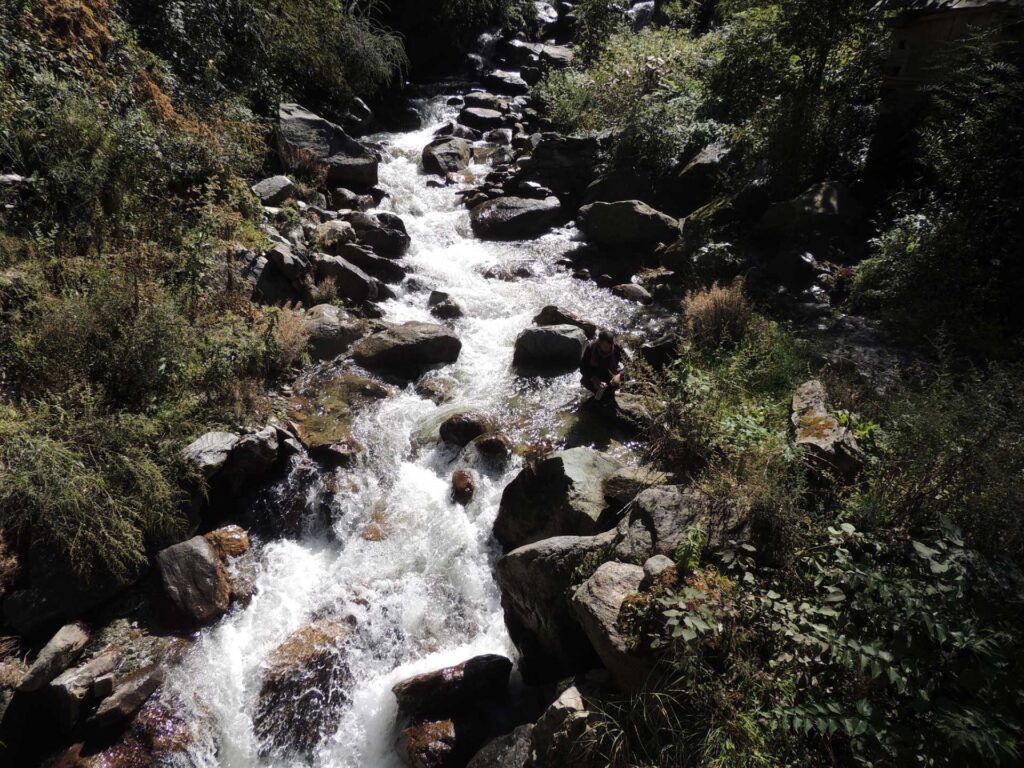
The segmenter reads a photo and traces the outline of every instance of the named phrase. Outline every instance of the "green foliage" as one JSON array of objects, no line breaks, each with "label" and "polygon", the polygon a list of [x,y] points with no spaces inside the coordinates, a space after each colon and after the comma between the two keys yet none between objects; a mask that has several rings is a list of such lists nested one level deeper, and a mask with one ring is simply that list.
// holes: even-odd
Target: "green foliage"
[{"label": "green foliage", "polygon": [[182,533],[186,524],[179,512],[181,467],[161,455],[161,443],[167,437],[160,422],[139,416],[107,414],[92,393],[86,389],[22,409],[0,405],[0,528],[34,537],[39,543],[60,552],[74,570],[87,579],[104,576],[126,581],[146,562],[146,542]]},{"label": "green foliage", "polygon": [[539,93],[553,122],[563,129],[575,131],[613,131],[616,135],[616,161],[625,166],[640,163],[657,170],[669,164],[687,148],[699,148],[718,135],[718,126],[701,118],[701,108],[706,98],[705,77],[712,53],[712,38],[694,39],[683,31],[663,30],[615,33],[600,50],[590,67],[552,72],[539,87]]},{"label": "green foliage", "polygon": [[945,50],[939,75],[943,84],[934,88],[931,109],[921,130],[921,172],[928,189],[927,195],[918,192],[903,203],[905,215],[894,222],[875,244],[873,257],[858,267],[851,302],[856,309],[878,315],[890,328],[913,339],[933,338],[938,330],[965,352],[990,356],[1005,353],[1005,340],[1024,327],[1024,316],[1019,299],[1024,289],[1024,272],[1019,261],[1024,239],[1019,222],[1024,213],[1020,190],[1024,180],[1024,163],[1018,150],[1024,134],[1024,43],[1000,42],[991,32],[970,38]]},{"label": "green foliage", "polygon": [[599,58],[604,52],[605,46],[616,31],[622,30],[624,34],[629,34],[625,29],[625,18],[620,6],[613,0],[582,0],[577,5],[575,11],[577,31],[575,43],[581,59],[588,64]]}]

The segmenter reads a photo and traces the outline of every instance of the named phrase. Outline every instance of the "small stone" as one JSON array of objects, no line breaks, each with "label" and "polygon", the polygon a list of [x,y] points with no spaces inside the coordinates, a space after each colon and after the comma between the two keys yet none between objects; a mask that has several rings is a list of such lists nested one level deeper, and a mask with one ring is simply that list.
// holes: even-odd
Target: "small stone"
[{"label": "small stone", "polygon": [[469,470],[461,469],[454,472],[452,479],[452,497],[455,502],[461,505],[465,506],[472,500],[475,493],[475,481],[472,474]]}]

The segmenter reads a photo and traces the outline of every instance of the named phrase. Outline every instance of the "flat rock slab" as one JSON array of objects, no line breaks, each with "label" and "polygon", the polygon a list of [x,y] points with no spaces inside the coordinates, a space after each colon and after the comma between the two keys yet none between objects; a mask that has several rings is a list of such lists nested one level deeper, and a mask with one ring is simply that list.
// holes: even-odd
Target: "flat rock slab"
[{"label": "flat rock slab", "polygon": [[78,623],[66,625],[59,630],[40,651],[32,665],[19,684],[18,690],[26,693],[39,690],[73,664],[81,654],[89,640],[89,634],[85,626]]}]

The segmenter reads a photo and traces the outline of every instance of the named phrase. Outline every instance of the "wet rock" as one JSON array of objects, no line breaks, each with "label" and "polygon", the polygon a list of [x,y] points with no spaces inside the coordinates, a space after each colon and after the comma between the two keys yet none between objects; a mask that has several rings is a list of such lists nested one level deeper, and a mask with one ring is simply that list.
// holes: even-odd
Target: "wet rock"
[{"label": "wet rock", "polygon": [[516,339],[513,360],[513,365],[528,372],[535,372],[547,375],[557,375],[578,369],[587,345],[587,339],[583,331],[575,325],[553,325],[526,329]]},{"label": "wet rock", "polygon": [[335,452],[358,452],[359,447],[351,431],[353,421],[360,409],[391,394],[391,390],[373,379],[347,371],[333,372],[327,379],[312,382],[309,387],[291,399],[287,413],[297,430],[301,441],[315,457],[331,459]]},{"label": "wet rock", "polygon": [[487,131],[503,127],[506,121],[505,117],[500,111],[479,107],[466,107],[461,111],[458,119],[460,123],[474,129],[482,131]]},{"label": "wet rock", "polygon": [[354,264],[339,256],[332,256],[324,254],[314,254],[316,274],[320,280],[328,279],[333,280],[338,296],[355,301],[373,301],[379,297],[381,287],[379,282]]},{"label": "wet rock", "polygon": [[240,439],[238,435],[226,432],[210,432],[203,435],[184,449],[181,454],[185,460],[196,468],[203,477],[208,480],[215,476],[226,464],[231,453]]},{"label": "wet rock", "polygon": [[523,768],[531,753],[533,724],[527,724],[517,727],[512,733],[496,738],[481,749],[468,764],[467,768]]},{"label": "wet rock", "polygon": [[650,660],[631,651],[627,639],[617,626],[620,610],[625,599],[639,590],[644,577],[644,569],[636,565],[614,562],[607,562],[598,567],[594,573],[574,594],[572,600],[573,611],[594,648],[618,687],[624,691],[632,691],[640,687],[650,672],[651,664]]},{"label": "wet rock", "polygon": [[449,719],[416,724],[403,730],[399,740],[399,753],[411,768],[456,768],[463,762],[459,756],[457,728],[455,721]]},{"label": "wet rock", "polygon": [[197,536],[185,542],[168,547],[157,554],[156,563],[164,591],[179,615],[193,626],[203,626],[217,620],[227,612],[230,599],[230,586],[224,566],[214,547],[203,537]]},{"label": "wet rock", "polygon": [[821,380],[812,380],[801,385],[794,394],[792,401],[791,420],[796,444],[802,447],[812,466],[821,472],[849,480],[857,474],[863,465],[864,459],[863,452],[849,428],[841,425],[829,406],[827,394]]},{"label": "wet rock", "polygon": [[372,248],[378,255],[388,258],[399,258],[407,252],[411,242],[404,223],[400,217],[389,212],[381,212],[372,215],[360,212],[348,212],[343,214],[344,219],[354,226],[359,243]]},{"label": "wet rock", "polygon": [[434,136],[438,138],[447,137],[453,137],[473,142],[481,139],[481,132],[467,126],[454,122],[450,122],[435,131]]},{"label": "wet rock", "polygon": [[372,187],[377,184],[378,159],[374,154],[349,136],[342,128],[310,112],[297,104],[282,104],[279,109],[278,136],[278,151],[284,165],[291,169],[307,170],[323,175],[328,185],[352,185],[358,188]]},{"label": "wet rock", "polygon": [[445,176],[449,173],[463,170],[469,166],[473,157],[473,148],[471,142],[465,139],[456,137],[438,139],[432,142],[425,147],[422,154],[423,169],[428,173]]},{"label": "wet rock", "polygon": [[356,241],[356,231],[349,222],[338,220],[332,220],[320,224],[315,228],[313,236],[313,246],[319,250],[332,255],[341,255],[338,250],[340,246]]},{"label": "wet rock", "polygon": [[428,718],[451,715],[474,707],[483,699],[498,697],[505,693],[512,668],[512,662],[504,656],[489,654],[472,658],[462,663],[413,677],[396,684],[392,689],[397,699],[400,712],[411,718]]},{"label": "wet rock", "polygon": [[230,558],[237,558],[247,553],[251,547],[248,534],[242,527],[235,525],[228,525],[207,533],[204,537],[214,549],[223,562]]},{"label": "wet rock", "polygon": [[156,664],[140,669],[118,682],[112,694],[103,700],[97,709],[86,721],[88,727],[95,730],[106,729],[123,722],[135,715],[163,682],[165,674],[163,668]]},{"label": "wet rock", "polygon": [[84,704],[94,697],[94,688],[98,679],[108,675],[114,670],[120,655],[115,647],[103,651],[81,666],[63,672],[48,685],[46,690],[48,705],[58,729],[62,733],[68,733],[78,720]]},{"label": "wet rock", "polygon": [[494,536],[508,550],[554,536],[595,534],[602,528],[602,514],[606,507],[603,488],[604,480],[621,467],[619,462],[591,448],[580,447],[554,453],[528,465],[504,490],[494,526]]},{"label": "wet rock", "polygon": [[416,393],[432,401],[436,404],[442,404],[450,402],[454,396],[454,390],[457,383],[453,379],[446,377],[429,377],[419,380],[415,386]]},{"label": "wet rock", "polygon": [[746,519],[731,503],[718,501],[698,490],[681,486],[658,486],[643,491],[636,496],[626,516],[617,526],[614,542],[614,554],[617,559],[639,565],[655,554],[673,556],[677,547],[689,534],[691,529],[700,526],[707,535],[707,550],[713,552],[721,549],[729,539],[741,540],[745,537]]},{"label": "wet rock", "polygon": [[466,107],[470,108],[485,109],[501,113],[506,112],[509,106],[507,98],[493,94],[481,91],[475,91],[467,94],[464,101]]},{"label": "wet rock", "polygon": [[368,331],[366,321],[351,315],[337,306],[329,304],[322,304],[307,310],[304,316],[304,324],[309,337],[308,348],[311,355],[315,360],[330,360],[344,353],[360,338]]},{"label": "wet rock", "polygon": [[649,304],[652,300],[651,294],[641,286],[633,283],[625,283],[613,287],[612,292],[615,296],[635,303],[644,304]]},{"label": "wet rock", "polygon": [[151,696],[116,739],[115,743],[96,752],[93,745],[79,744],[72,747],[58,760],[50,764],[49,768],[126,768],[148,768],[152,766],[177,765],[188,761],[184,754],[192,742],[195,723],[188,723],[168,705],[161,703]]},{"label": "wet rock", "polygon": [[277,175],[263,180],[252,186],[252,191],[265,206],[276,206],[282,204],[295,194],[295,187],[293,183],[287,176]]},{"label": "wet rock", "polygon": [[476,438],[489,432],[493,429],[493,420],[487,415],[474,412],[464,412],[454,414],[445,420],[439,427],[439,434],[442,441],[463,447]]},{"label": "wet rock", "polygon": [[571,325],[580,328],[589,340],[596,335],[597,328],[595,324],[584,320],[574,313],[553,305],[547,305],[532,319],[535,324],[542,327],[561,325]]},{"label": "wet rock", "polygon": [[461,469],[454,472],[452,478],[452,499],[454,502],[464,506],[471,502],[475,494],[475,481],[472,474],[469,470]]},{"label": "wet rock", "polygon": [[653,249],[658,243],[668,243],[678,239],[680,230],[678,221],[656,210],[639,200],[609,202],[597,202],[584,206],[579,211],[577,221],[579,228],[593,244],[603,248],[638,247]]},{"label": "wet rock", "polygon": [[562,213],[560,203],[556,197],[551,197],[541,200],[513,197],[499,197],[476,206],[471,211],[471,223],[474,233],[483,240],[511,240],[532,238],[544,233],[557,223]]},{"label": "wet rock", "polygon": [[344,657],[344,645],[351,632],[350,624],[335,618],[327,618],[310,623],[292,634],[269,655],[252,725],[260,742],[260,754],[266,754],[276,748],[290,749],[309,754],[335,724],[337,716],[349,699],[346,687],[350,680],[350,672]]},{"label": "wet rock", "polygon": [[459,318],[463,316],[463,311],[457,302],[448,294],[440,291],[432,291],[428,299],[428,307],[430,308],[431,314],[440,319],[450,320]]},{"label": "wet rock", "polygon": [[352,355],[355,362],[371,371],[393,375],[406,380],[416,379],[428,370],[443,365],[453,363],[458,359],[462,344],[456,335],[445,326],[418,322],[408,322],[400,325],[387,325],[371,335],[363,339],[354,347]]},{"label": "wet rock", "polygon": [[511,442],[503,435],[495,433],[481,435],[470,442],[459,457],[459,461],[474,466],[481,466],[487,469],[501,469],[507,465],[511,457],[513,450]]},{"label": "wet rock", "polygon": [[490,131],[483,137],[485,141],[500,145],[510,145],[512,140],[512,131],[508,128],[501,128]]},{"label": "wet rock", "polygon": [[596,558],[611,557],[610,548],[615,538],[615,532],[607,532],[596,536],[586,537],[565,536],[546,539],[512,550],[497,563],[495,573],[501,592],[501,602],[510,636],[521,653],[520,668],[527,682],[556,679],[591,668],[596,664],[597,658],[588,640],[571,612],[569,601],[578,569]]},{"label": "wet rock", "polygon": [[22,679],[18,687],[18,691],[28,693],[40,690],[74,663],[82,653],[89,640],[89,633],[82,623],[67,624],[55,634],[40,651],[32,665]]}]

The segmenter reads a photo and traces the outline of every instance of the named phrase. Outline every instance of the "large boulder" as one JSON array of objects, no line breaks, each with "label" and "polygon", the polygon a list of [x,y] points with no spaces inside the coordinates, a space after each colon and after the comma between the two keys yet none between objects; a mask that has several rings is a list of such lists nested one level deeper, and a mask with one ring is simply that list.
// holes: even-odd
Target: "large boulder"
[{"label": "large boulder", "polygon": [[519,159],[518,163],[528,178],[554,190],[560,196],[579,196],[594,178],[595,169],[600,166],[599,159],[603,140],[593,136],[566,136],[555,133],[544,133],[530,155]]},{"label": "large boulder", "polygon": [[217,620],[227,612],[230,600],[230,585],[224,565],[215,548],[201,535],[167,548],[157,554],[156,563],[164,591],[178,614],[192,626],[204,626]]},{"label": "large boulder", "polygon": [[801,385],[794,394],[792,400],[791,422],[796,444],[802,447],[812,466],[820,472],[848,480],[853,478],[863,466],[864,454],[851,430],[842,425],[831,410],[824,385],[818,380],[811,380]]},{"label": "large boulder", "polygon": [[604,521],[602,517],[606,507],[603,488],[605,480],[622,466],[618,461],[589,447],[580,447],[554,453],[528,465],[504,490],[494,526],[494,536],[508,550],[554,536],[573,535],[585,536],[600,532]]},{"label": "large boulder", "polygon": [[277,206],[289,199],[295,192],[295,187],[293,183],[287,176],[279,175],[264,179],[252,186],[252,190],[265,206]]},{"label": "large boulder", "polygon": [[322,118],[296,104],[282,104],[279,109],[278,138],[278,151],[285,166],[291,169],[309,170],[324,176],[324,182],[330,186],[342,185],[363,188],[375,186],[378,180],[378,159],[372,152],[350,137],[341,127]]},{"label": "large boulder", "polygon": [[555,375],[563,374],[578,369],[587,345],[587,336],[577,325],[554,325],[524,329],[516,339],[513,358],[513,365],[527,372]]},{"label": "large boulder", "polygon": [[463,170],[471,164],[473,151],[471,142],[459,137],[437,139],[426,146],[422,154],[422,161],[424,169],[427,173],[445,176],[449,173]]},{"label": "large boulder", "polygon": [[625,691],[633,691],[640,687],[649,675],[651,667],[650,658],[633,652],[627,638],[618,626],[619,615],[625,599],[640,590],[644,575],[644,569],[636,565],[614,562],[607,562],[598,567],[594,573],[573,595],[572,608],[584,631],[618,687]]},{"label": "large boulder", "polygon": [[364,245],[349,243],[338,249],[336,254],[370,275],[386,283],[399,283],[408,275],[408,270],[397,261],[377,255],[374,250]]},{"label": "large boulder", "polygon": [[315,248],[326,253],[334,255],[341,255],[340,250],[341,246],[355,241],[357,236],[354,228],[348,221],[330,220],[317,225],[313,233],[312,243]]},{"label": "large boulder", "polygon": [[217,487],[233,497],[241,496],[266,474],[276,464],[279,454],[279,442],[277,429],[271,425],[260,430],[241,436],[233,449],[227,462],[216,478]]},{"label": "large boulder", "polygon": [[501,601],[509,634],[521,654],[520,669],[527,682],[554,680],[593,668],[598,659],[590,643],[571,611],[569,599],[578,570],[594,559],[607,559],[615,539],[614,531],[586,537],[565,536],[546,539],[515,549],[497,562],[495,572],[501,593]]},{"label": "large boulder", "polygon": [[557,766],[571,766],[575,768],[604,768],[605,762],[595,755],[584,757],[581,753],[580,746],[593,740],[588,733],[600,719],[588,706],[581,692],[575,685],[564,690],[538,720],[532,731],[532,749],[525,768],[553,768]]},{"label": "large boulder", "polygon": [[501,70],[496,70],[484,76],[483,84],[493,92],[512,96],[525,95],[529,90],[529,86],[518,73]]},{"label": "large boulder", "polygon": [[400,325],[385,325],[381,329],[360,341],[353,349],[352,356],[356,363],[371,371],[394,376],[407,380],[414,380],[427,371],[440,366],[457,362],[461,349],[462,343],[453,332],[444,326],[419,322],[408,322]]},{"label": "large boulder", "polygon": [[610,202],[596,202],[582,207],[578,213],[577,224],[590,242],[602,248],[630,247],[653,248],[660,243],[669,243],[678,238],[680,230],[678,221],[638,200]]},{"label": "large boulder", "polygon": [[572,325],[581,329],[589,340],[596,335],[597,328],[594,323],[584,320],[574,313],[554,305],[547,305],[532,320],[538,326],[544,327],[558,325]]},{"label": "large boulder", "polygon": [[639,493],[630,505],[626,517],[617,525],[614,541],[614,554],[617,559],[639,565],[658,553],[672,558],[678,545],[687,540],[694,528],[701,527],[707,536],[707,549],[711,551],[719,550],[731,539],[739,540],[744,537],[746,520],[733,505],[727,502],[717,502],[710,496],[697,489],[672,485],[652,487]]},{"label": "large boulder", "polygon": [[351,632],[350,624],[340,619],[326,618],[308,624],[293,633],[270,654],[258,696],[253,726],[260,743],[260,753],[266,754],[276,748],[292,750],[309,754],[333,726],[340,711],[350,698],[346,688],[350,680],[350,670],[344,658],[344,645]]},{"label": "large boulder", "polygon": [[308,346],[311,356],[317,360],[330,360],[344,353],[360,338],[368,331],[366,321],[351,315],[335,305],[323,304],[308,309],[304,316],[304,325],[309,337]]},{"label": "large boulder", "polygon": [[63,626],[47,643],[40,651],[32,665],[22,679],[18,687],[21,692],[28,693],[40,690],[74,663],[82,653],[89,640],[89,634],[85,626],[79,623]]},{"label": "large boulder", "polygon": [[186,462],[190,464],[207,480],[213,478],[226,464],[231,453],[239,441],[239,436],[233,433],[216,431],[206,433],[183,449],[182,456]]},{"label": "large boulder", "polygon": [[475,439],[493,430],[493,420],[488,415],[470,411],[456,413],[446,419],[441,424],[439,428],[440,439],[444,442],[463,447]]},{"label": "large boulder", "polygon": [[557,197],[551,196],[543,199],[535,199],[515,197],[501,197],[481,203],[471,210],[471,223],[473,231],[479,238],[487,240],[508,240],[527,239],[541,235],[557,223],[562,214],[561,205]]},{"label": "large boulder", "polygon": [[329,278],[334,283],[338,296],[357,302],[372,301],[379,297],[381,287],[378,281],[354,264],[339,256],[332,256],[325,254],[315,254],[314,259],[317,275],[321,280]]},{"label": "large boulder", "polygon": [[482,131],[486,131],[502,127],[506,124],[505,116],[499,111],[481,107],[466,107],[461,112],[458,119],[460,123],[470,128]]},{"label": "large boulder", "polygon": [[413,718],[426,718],[448,716],[473,708],[483,699],[499,697],[506,691],[513,663],[504,656],[489,654],[472,658],[462,663],[413,677],[396,684],[392,689],[398,702],[399,711],[405,716]]},{"label": "large boulder", "polygon": [[667,181],[666,203],[677,216],[684,217],[713,201],[718,191],[718,185],[730,154],[729,145],[721,140],[708,145],[695,156],[672,173]]},{"label": "large boulder", "polygon": [[637,466],[628,465],[623,467],[605,478],[603,488],[606,505],[610,508],[616,508],[620,509],[630,502],[641,492],[651,487],[671,484],[673,476],[654,467],[645,465]]},{"label": "large boulder", "polygon": [[405,224],[400,217],[392,213],[383,211],[373,214],[357,211],[350,211],[342,214],[344,220],[351,224],[355,229],[359,243],[372,248],[375,253],[386,258],[398,258],[406,253],[411,243]]}]

